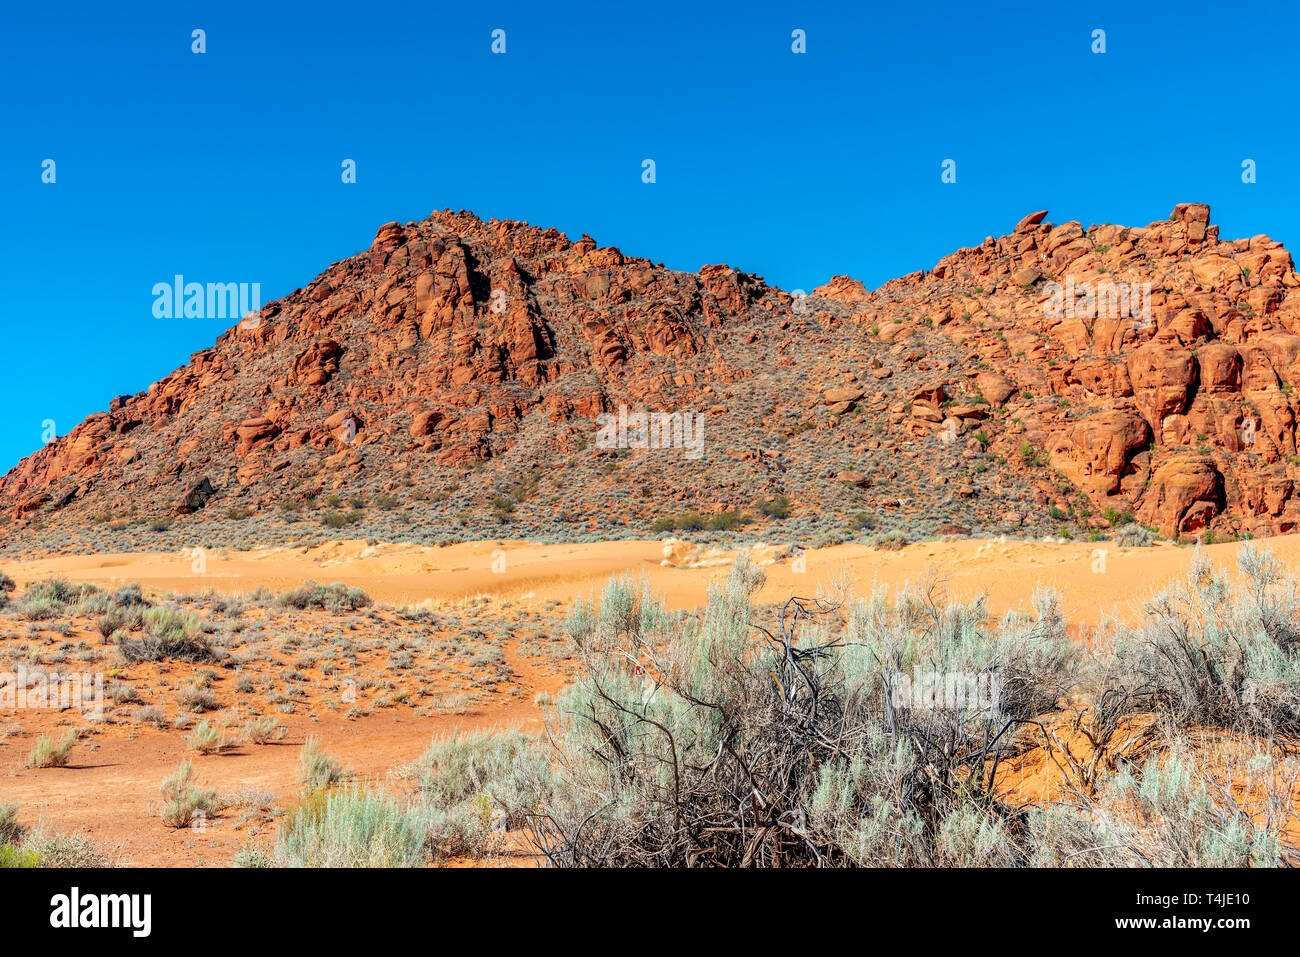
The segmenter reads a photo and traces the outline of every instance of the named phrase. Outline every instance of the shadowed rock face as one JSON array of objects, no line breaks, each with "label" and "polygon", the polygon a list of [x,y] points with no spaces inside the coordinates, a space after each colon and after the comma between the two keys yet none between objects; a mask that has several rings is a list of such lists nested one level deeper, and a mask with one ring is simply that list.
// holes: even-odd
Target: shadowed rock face
[{"label": "shadowed rock face", "polygon": [[[550,230],[445,211],[418,223],[384,225],[368,250],[332,266],[305,288],[260,309],[163,380],[87,419],[0,478],[0,504],[13,542],[58,532],[73,542],[94,516],[178,516],[178,535],[215,521],[211,495],[266,512],[336,491],[397,497],[416,538],[457,524],[469,538],[494,510],[493,536],[537,534],[566,520],[581,534],[644,534],[652,520],[686,510],[750,509],[771,495],[788,495],[801,533],[841,529],[850,521],[936,533],[945,526],[990,531],[1055,527],[1062,508],[1081,526],[1103,527],[1102,512],[1131,513],[1171,535],[1203,529],[1269,534],[1292,529],[1300,512],[1293,490],[1297,398],[1289,386],[1300,377],[1300,283],[1288,252],[1267,237],[1221,242],[1204,204],[1181,204],[1168,219],[1146,227],[1053,225],[1038,211],[1014,229],[871,292],[847,276],[798,298],[724,265],[685,274]],[[635,411],[690,412],[703,416],[705,454],[691,458],[674,449],[599,447],[595,418],[623,407]],[[264,540],[294,535],[269,519],[257,527]],[[490,505],[503,491],[521,487],[510,509]],[[364,527],[377,536],[409,537],[382,524]]]},{"label": "shadowed rock face", "polygon": [[180,515],[189,514],[204,507],[216,492],[209,479],[204,478],[188,492],[183,500],[177,505],[176,512]]}]

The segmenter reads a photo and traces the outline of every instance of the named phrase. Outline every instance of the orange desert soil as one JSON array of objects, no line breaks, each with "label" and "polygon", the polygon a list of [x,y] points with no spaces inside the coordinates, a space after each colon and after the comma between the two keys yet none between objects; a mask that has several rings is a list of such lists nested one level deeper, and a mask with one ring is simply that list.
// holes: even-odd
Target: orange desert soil
[{"label": "orange desert soil", "polygon": [[[704,603],[708,583],[725,573],[725,567],[688,568],[664,566],[664,542],[640,541],[545,545],[523,542],[480,542],[441,547],[340,541],[306,548],[279,547],[242,552],[214,550],[204,556],[205,574],[195,574],[192,552],[64,556],[0,563],[21,586],[53,576],[103,585],[136,582],[148,591],[247,593],[262,585],[278,593],[309,579],[362,587],[376,602],[416,606],[483,596],[524,604],[597,596],[610,575],[624,573],[641,576],[674,608],[692,608]],[[850,571],[858,595],[869,593],[873,583],[887,585],[892,598],[900,584],[921,579],[932,568],[940,572],[952,597],[964,599],[985,591],[993,613],[1027,604],[1038,585],[1060,589],[1067,618],[1076,626],[1093,625],[1106,616],[1130,620],[1141,614],[1142,603],[1189,567],[1195,550],[1164,543],[1152,547],[1118,548],[1111,542],[1055,542],[986,539],[931,541],[890,552],[859,544],[807,550],[805,573],[798,573],[789,558],[770,565],[760,601],[776,601],[791,593],[810,593],[844,570]],[[1300,535],[1285,535],[1258,543],[1292,568],[1300,571]],[[1233,564],[1240,542],[1203,546],[1203,552],[1217,564]]]},{"label": "orange desert soil", "polygon": [[[249,824],[237,824],[239,809],[226,810],[201,831],[165,828],[155,812],[159,785],[184,758],[193,759],[196,784],[228,793],[251,787],[271,792],[280,808],[291,805],[297,793],[296,771],[300,744],[311,734],[359,778],[380,781],[421,754],[432,737],[462,728],[497,727],[541,728],[534,695],[558,690],[564,679],[539,669],[511,643],[504,649],[520,695],[493,697],[493,704],[466,714],[417,716],[409,707],[389,708],[349,720],[338,714],[277,716],[290,733],[278,743],[258,746],[247,744],[207,757],[187,750],[182,731],[145,729],[101,734],[75,748],[68,767],[38,770],[23,767],[34,736],[27,728],[0,741],[0,800],[20,803],[22,823],[45,822],[60,831],[86,833],[134,865],[227,865],[236,848],[250,839]],[[137,581],[148,593],[246,593],[261,585],[279,593],[308,579],[361,586],[376,602],[437,608],[469,599],[528,607],[597,594],[611,573],[644,574],[652,589],[680,609],[703,604],[708,583],[726,573],[726,567],[683,568],[665,564],[665,545],[654,540],[588,544],[470,543],[439,548],[346,541],[302,549],[279,548],[206,554],[204,574],[194,574],[191,553],[64,556],[4,562],[2,568],[22,586],[52,576],[107,585]],[[893,597],[900,585],[937,568],[955,599],[986,592],[993,613],[1026,604],[1039,584],[1062,590],[1067,618],[1077,631],[1109,618],[1137,619],[1144,601],[1188,568],[1194,549],[1169,545],[1124,550],[1107,543],[951,541],[912,544],[897,552],[851,544],[807,552],[804,574],[786,557],[769,566],[760,601],[774,601],[792,593],[810,594],[847,569],[860,596],[882,583]],[[1294,569],[1300,567],[1300,536],[1284,536],[1261,543]],[[1203,549],[1218,564],[1232,564],[1240,543],[1222,543]],[[263,818],[256,841],[264,845],[273,837],[276,824]]]}]

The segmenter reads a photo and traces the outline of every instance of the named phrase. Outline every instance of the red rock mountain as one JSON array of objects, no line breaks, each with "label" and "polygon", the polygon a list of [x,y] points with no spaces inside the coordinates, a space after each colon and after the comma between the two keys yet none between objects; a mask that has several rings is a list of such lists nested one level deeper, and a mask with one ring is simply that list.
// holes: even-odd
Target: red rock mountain
[{"label": "red rock mountain", "polygon": [[[759,534],[814,543],[896,528],[910,537],[969,532],[1102,532],[1128,514],[1169,534],[1287,532],[1300,514],[1294,490],[1300,354],[1300,282],[1288,252],[1266,236],[1222,242],[1204,204],[1185,204],[1149,227],[1053,225],[1034,212],[1012,231],[871,291],[846,276],[798,298],[724,265],[683,273],[548,229],[445,211],[418,223],[384,225],[371,246],[226,332],[183,367],[134,396],[122,396],[0,478],[6,551],[300,541],[329,534],[423,541],[492,537],[645,536],[675,518],[684,529],[727,511],[752,514]],[[595,416],[626,409],[702,415],[702,455],[677,448],[604,448]]]}]

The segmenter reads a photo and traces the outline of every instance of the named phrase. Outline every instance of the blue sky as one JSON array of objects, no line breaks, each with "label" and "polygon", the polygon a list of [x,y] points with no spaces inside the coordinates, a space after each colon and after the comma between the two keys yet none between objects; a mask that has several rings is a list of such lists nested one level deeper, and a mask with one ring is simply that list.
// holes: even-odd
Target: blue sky
[{"label": "blue sky", "polygon": [[[1300,246],[1293,4],[1130,3],[1051,4],[675,3],[327,3],[291,10],[270,3],[9,4],[0,16],[0,167],[2,312],[0,316],[0,470],[37,448],[45,419],[62,435],[118,394],[140,391],[212,343],[228,322],[154,318],[152,286],[180,273],[197,282],[260,282],[264,302],[299,288],[331,263],[365,248],[383,221],[420,219],[443,206],[555,227],[683,270],[723,261],[788,289],[809,289],[842,272],[874,286],[1011,227],[1028,211],[1048,207],[1052,221],[1149,223],[1181,201],[1208,201],[1225,238],[1261,233]],[[491,54],[491,31],[506,30],[506,54]],[[345,157],[357,161],[357,183],[340,182]],[[1240,182],[1245,157],[1257,161],[1257,183]],[[807,31],[807,53],[790,52],[795,28]],[[956,184],[939,180],[944,159],[957,162]],[[190,52],[195,28],[206,30],[207,53]],[[1091,53],[1093,29],[1106,30],[1106,53]],[[657,183],[640,182],[645,158],[656,161]],[[56,160],[56,183],[40,182],[46,158]]]}]

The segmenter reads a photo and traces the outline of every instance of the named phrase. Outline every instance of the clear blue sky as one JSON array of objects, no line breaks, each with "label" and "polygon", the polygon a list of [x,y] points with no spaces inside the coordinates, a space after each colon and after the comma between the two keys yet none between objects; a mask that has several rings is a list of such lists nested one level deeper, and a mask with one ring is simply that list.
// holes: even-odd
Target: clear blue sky
[{"label": "clear blue sky", "polygon": [[[383,221],[420,219],[443,206],[555,227],[685,270],[723,261],[789,289],[810,289],[841,272],[875,285],[1011,228],[1024,213],[1047,206],[1054,221],[1147,223],[1184,201],[1209,201],[1226,238],[1264,233],[1300,247],[1294,45],[1300,18],[1293,3],[776,3],[358,3],[325,1],[291,12],[274,3],[7,4],[0,16],[0,160],[2,319],[0,334],[0,470],[37,448],[46,418],[63,434],[118,393],[136,393],[212,343],[227,322],[154,318],[152,286],[180,273],[192,280],[261,282],[264,302],[304,285],[329,264],[365,248]],[[1258,161],[1258,183],[1241,183],[1242,159]],[[492,29],[506,30],[507,54],[490,53]],[[345,157],[358,162],[357,184],[340,182]],[[957,161],[957,184],[940,183],[941,162]],[[794,28],[806,30],[807,54],[790,52]],[[190,53],[194,28],[206,30],[207,53]],[[644,158],[657,161],[657,183],[640,182]],[[1107,53],[1091,53],[1091,32],[1105,29]],[[40,182],[45,158],[57,161],[55,185]]]}]

